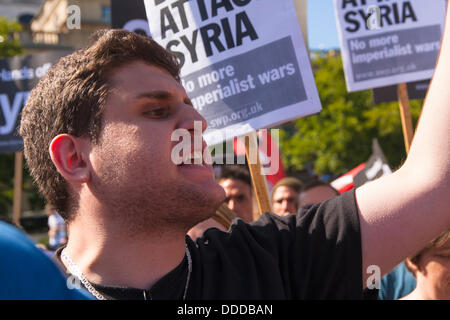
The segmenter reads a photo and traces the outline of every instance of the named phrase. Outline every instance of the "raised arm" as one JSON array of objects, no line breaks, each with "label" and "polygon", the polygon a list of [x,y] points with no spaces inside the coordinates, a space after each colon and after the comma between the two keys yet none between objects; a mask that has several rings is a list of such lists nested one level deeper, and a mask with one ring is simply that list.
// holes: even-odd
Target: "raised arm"
[{"label": "raised arm", "polygon": [[380,267],[383,274],[410,255],[415,253],[421,249],[431,240],[450,227],[450,6],[447,6],[446,22],[442,42],[441,50],[434,76],[426,98],[421,116],[409,154],[403,166],[397,172],[356,189],[356,197],[359,210],[362,239],[363,277],[364,286],[368,277],[367,268],[371,265],[376,265]]}]

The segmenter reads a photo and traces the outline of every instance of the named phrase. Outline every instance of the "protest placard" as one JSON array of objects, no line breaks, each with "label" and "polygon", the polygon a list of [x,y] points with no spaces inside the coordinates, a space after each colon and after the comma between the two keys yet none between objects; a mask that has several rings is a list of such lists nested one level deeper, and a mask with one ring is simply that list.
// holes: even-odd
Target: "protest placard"
[{"label": "protest placard", "polygon": [[[394,102],[398,101],[397,86],[393,85],[394,86],[390,86],[375,88],[373,90],[373,102],[374,104]],[[425,99],[426,94],[428,90],[430,83],[430,79],[424,80],[407,83],[408,96],[410,100],[421,100]]]},{"label": "protest placard", "polygon": [[0,116],[0,153],[10,153],[18,151],[23,148],[23,141],[16,131],[18,125],[20,121],[20,114],[22,109],[25,104],[30,91],[51,66],[61,57],[70,53],[70,51],[64,51],[52,51],[23,56],[19,56],[6,59],[0,59],[0,105],[1,109]]},{"label": "protest placard", "polygon": [[355,91],[432,78],[440,46],[440,41],[443,28],[446,0],[425,1],[417,0],[334,0],[336,16],[348,91]]},{"label": "protest placard", "polygon": [[135,32],[142,35],[151,36],[147,19],[145,11],[144,3],[140,0],[130,0],[126,1],[120,0],[111,0],[111,27],[115,29],[123,29]]},{"label": "protest placard", "polygon": [[181,75],[183,84],[195,107],[206,120],[209,125],[203,136],[210,146],[251,132],[261,128],[267,128],[294,119],[319,112],[321,107],[310,64],[309,57],[302,36],[292,0],[267,1],[241,0],[213,1],[150,0],[144,1],[152,37],[159,43],[177,56],[183,66]]}]

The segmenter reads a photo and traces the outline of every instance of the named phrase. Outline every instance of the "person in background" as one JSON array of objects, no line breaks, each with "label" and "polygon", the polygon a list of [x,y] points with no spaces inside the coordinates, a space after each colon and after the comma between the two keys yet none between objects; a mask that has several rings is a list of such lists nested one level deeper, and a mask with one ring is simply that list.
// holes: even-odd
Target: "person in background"
[{"label": "person in background", "polygon": [[424,248],[419,252],[413,256],[406,259],[406,266],[413,274],[417,282],[416,288],[409,294],[400,300],[450,300],[450,228],[448,230],[433,240]]},{"label": "person in background", "polygon": [[298,196],[304,184],[298,179],[293,177],[287,177],[278,181],[275,185],[272,190],[272,211],[276,214],[281,216],[285,216],[289,214],[296,214],[299,208]]},{"label": "person in background", "polygon": [[48,216],[48,225],[49,229],[48,233],[49,241],[49,249],[52,251],[56,250],[58,247],[67,243],[67,229],[66,224],[64,220],[56,211],[53,207],[47,204],[45,208],[46,213]]},{"label": "person in background", "polygon": [[414,276],[407,268],[405,262],[402,262],[389,273],[382,278],[380,284],[380,288],[378,294],[378,300],[396,300],[401,298],[407,295],[413,291],[416,287],[416,280]]},{"label": "person in background", "polygon": [[20,230],[11,225],[0,222],[0,256],[3,257],[0,261],[0,300],[88,300],[94,298],[82,289],[82,285],[75,287],[76,283],[72,283],[73,287],[69,288],[66,280],[61,271],[53,261],[48,257]]},{"label": "person in background", "polygon": [[304,186],[300,192],[299,197],[299,206],[302,208],[307,208],[315,204],[334,197],[335,197],[341,194],[328,183],[320,180],[315,180],[309,183]]},{"label": "person in background", "polygon": [[252,193],[251,178],[247,169],[241,165],[231,165],[229,166],[224,166],[218,178],[218,183],[225,191],[226,195],[225,202],[230,210],[236,213],[237,216],[248,223],[253,221],[253,206]]}]

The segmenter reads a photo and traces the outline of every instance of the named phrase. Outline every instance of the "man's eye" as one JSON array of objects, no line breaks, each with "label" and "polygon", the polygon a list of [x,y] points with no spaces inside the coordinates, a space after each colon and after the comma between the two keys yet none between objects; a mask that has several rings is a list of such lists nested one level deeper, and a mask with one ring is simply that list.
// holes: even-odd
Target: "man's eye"
[{"label": "man's eye", "polygon": [[160,107],[162,108],[157,108],[150,110],[145,111],[143,114],[148,117],[153,118],[164,118],[168,116],[169,112],[168,108]]}]

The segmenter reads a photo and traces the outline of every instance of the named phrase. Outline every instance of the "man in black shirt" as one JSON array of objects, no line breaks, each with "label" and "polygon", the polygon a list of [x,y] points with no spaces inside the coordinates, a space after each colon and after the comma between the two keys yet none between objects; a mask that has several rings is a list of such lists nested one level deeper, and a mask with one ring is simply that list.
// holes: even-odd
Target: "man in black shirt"
[{"label": "man in black shirt", "polygon": [[[195,243],[184,235],[193,225],[208,218],[225,198],[224,190],[216,183],[209,161],[197,161],[198,149],[181,163],[174,161],[172,151],[177,143],[173,138],[173,132],[185,132],[192,141],[198,139],[195,128],[206,129],[205,120],[196,112],[180,83],[178,65],[174,57],[150,39],[122,30],[110,30],[99,35],[95,43],[62,59],[50,69],[31,93],[23,112],[20,132],[24,140],[25,154],[30,170],[42,194],[67,222],[69,238],[67,246],[58,252],[62,265],[78,278],[97,299],[120,298],[165,299],[213,299],[360,298],[374,267],[385,273],[449,227],[450,149],[449,137],[450,119],[450,92],[447,88],[447,79],[450,68],[450,28],[447,24],[439,62],[408,159],[400,169],[391,175],[314,206],[302,214],[282,217],[267,213],[250,225],[238,219],[228,233],[211,228]],[[201,154],[207,146],[203,143]]]}]

